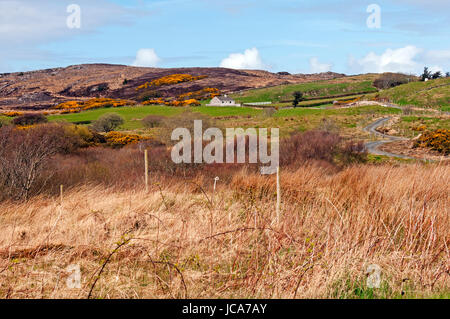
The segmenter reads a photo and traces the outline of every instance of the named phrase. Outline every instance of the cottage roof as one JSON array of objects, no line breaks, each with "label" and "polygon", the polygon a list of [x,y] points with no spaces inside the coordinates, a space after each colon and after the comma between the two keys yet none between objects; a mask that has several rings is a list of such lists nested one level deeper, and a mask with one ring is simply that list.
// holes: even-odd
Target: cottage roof
[{"label": "cottage roof", "polygon": [[235,101],[227,96],[218,96],[218,99],[223,102],[233,102]]}]

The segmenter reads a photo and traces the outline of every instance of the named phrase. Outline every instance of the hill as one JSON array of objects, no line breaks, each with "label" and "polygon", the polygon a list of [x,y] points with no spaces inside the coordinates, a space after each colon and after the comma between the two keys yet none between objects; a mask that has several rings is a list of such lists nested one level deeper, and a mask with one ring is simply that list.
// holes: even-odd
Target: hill
[{"label": "hill", "polygon": [[273,103],[292,101],[294,92],[299,91],[303,93],[305,98],[310,99],[315,99],[328,98],[375,92],[377,92],[377,88],[373,87],[373,80],[377,77],[373,75],[361,75],[357,76],[342,77],[335,79],[328,79],[305,83],[291,83],[267,88],[253,89],[235,94],[233,96],[236,100],[242,103],[261,102],[271,101]]},{"label": "hill", "polygon": [[386,98],[395,103],[402,105],[412,105],[420,107],[427,107],[439,109],[443,111],[450,111],[450,78],[442,78],[440,79],[430,80],[426,82],[414,82],[402,85],[386,90],[380,91],[379,96],[381,98]]},{"label": "hill", "polygon": [[162,85],[152,89],[150,93],[156,97],[162,97],[173,96],[199,90],[207,87],[219,89],[223,93],[228,93],[248,89],[287,84],[292,84],[343,77],[344,75],[330,72],[326,73],[305,75],[301,74],[274,73],[256,70],[238,70],[222,68],[148,68],[103,64],[86,64],[66,67],[26,72],[0,74],[0,109],[14,109],[31,110],[48,109],[55,105],[66,101],[96,97],[128,99],[139,99],[139,88],[152,81],[174,74],[190,75],[196,79],[195,81],[188,81],[181,83]]}]

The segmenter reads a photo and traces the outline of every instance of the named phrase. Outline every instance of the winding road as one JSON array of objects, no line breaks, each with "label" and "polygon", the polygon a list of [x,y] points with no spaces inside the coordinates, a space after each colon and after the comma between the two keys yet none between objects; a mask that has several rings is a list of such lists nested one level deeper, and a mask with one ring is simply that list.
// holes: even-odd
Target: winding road
[{"label": "winding road", "polygon": [[407,159],[418,159],[416,158],[404,155],[387,152],[378,149],[378,147],[384,144],[396,141],[400,141],[409,140],[406,138],[400,137],[387,135],[377,131],[376,129],[391,119],[391,117],[387,117],[385,118],[381,118],[364,128],[365,131],[380,137],[384,138],[384,140],[375,141],[367,142],[365,145],[368,152],[372,154]]}]

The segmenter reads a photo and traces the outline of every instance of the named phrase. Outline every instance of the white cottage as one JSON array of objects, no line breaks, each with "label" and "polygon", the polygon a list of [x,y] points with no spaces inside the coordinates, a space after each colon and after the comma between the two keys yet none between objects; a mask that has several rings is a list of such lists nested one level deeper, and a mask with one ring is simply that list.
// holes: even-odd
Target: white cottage
[{"label": "white cottage", "polygon": [[222,96],[218,96],[213,98],[207,106],[236,106],[238,107],[242,105],[240,104],[236,104],[236,102],[232,99],[230,98],[226,95]]}]

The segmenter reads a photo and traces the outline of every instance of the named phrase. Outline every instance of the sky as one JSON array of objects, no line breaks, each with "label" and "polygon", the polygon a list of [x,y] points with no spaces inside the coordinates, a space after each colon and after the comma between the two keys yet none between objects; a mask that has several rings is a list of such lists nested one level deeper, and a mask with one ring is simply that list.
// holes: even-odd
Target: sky
[{"label": "sky", "polygon": [[216,0],[19,0],[0,0],[0,73],[25,71],[87,63],[104,63],[154,67],[226,67],[238,69],[264,69],[272,72],[313,73],[330,71],[349,74],[395,72],[419,74],[426,65],[434,71],[450,72],[450,0]]}]

